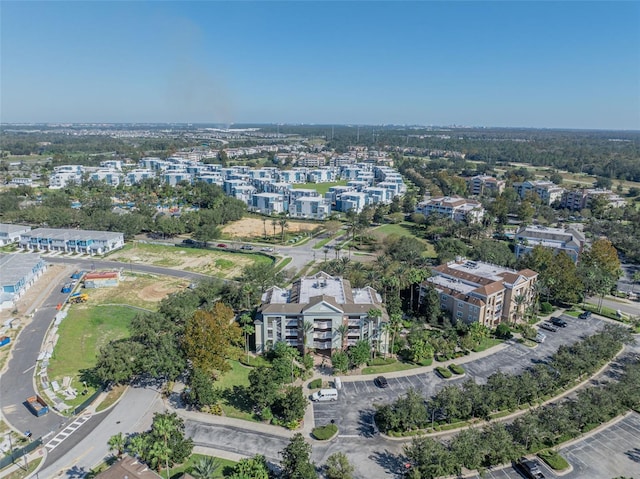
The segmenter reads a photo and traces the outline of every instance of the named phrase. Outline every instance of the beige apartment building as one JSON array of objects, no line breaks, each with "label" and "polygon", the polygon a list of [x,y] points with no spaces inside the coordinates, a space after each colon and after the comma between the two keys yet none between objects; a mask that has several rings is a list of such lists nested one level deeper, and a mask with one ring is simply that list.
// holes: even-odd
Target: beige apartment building
[{"label": "beige apartment building", "polygon": [[538,274],[534,271],[527,269],[517,271],[488,263],[457,258],[457,260],[432,268],[432,276],[422,283],[420,290],[421,299],[430,285],[439,293],[441,309],[450,312],[453,320],[468,323],[478,322],[492,329],[501,323],[514,323],[523,319],[526,309],[533,304],[535,297],[534,287]]}]

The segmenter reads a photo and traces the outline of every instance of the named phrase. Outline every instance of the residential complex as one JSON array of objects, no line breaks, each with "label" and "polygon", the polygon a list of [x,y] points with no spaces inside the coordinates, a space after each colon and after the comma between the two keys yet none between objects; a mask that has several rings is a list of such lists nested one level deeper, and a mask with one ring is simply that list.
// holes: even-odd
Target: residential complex
[{"label": "residential complex", "polygon": [[468,186],[469,194],[477,196],[486,195],[494,196],[503,192],[505,188],[506,182],[503,180],[499,180],[493,176],[485,175],[478,175],[465,180]]},{"label": "residential complex", "polygon": [[19,245],[22,248],[29,251],[42,251],[46,252],[55,251],[81,253],[93,255],[96,254],[104,254],[120,248],[124,246],[124,234],[115,232],[97,231],[69,229],[38,228],[21,234]]},{"label": "residential complex", "polygon": [[420,202],[416,207],[416,212],[421,213],[427,216],[435,214],[449,218],[457,222],[464,221],[472,223],[481,221],[485,211],[480,202],[463,198],[458,196],[452,197],[441,197],[433,198]]},{"label": "residential complex", "polygon": [[2,273],[0,276],[1,287],[0,296],[0,309],[9,309],[13,307],[15,303],[38,278],[43,274],[46,269],[46,263],[38,254],[26,253],[10,254],[0,256],[0,270]]},{"label": "residential complex", "polygon": [[529,195],[536,195],[545,205],[550,205],[560,201],[565,190],[561,187],[550,181],[546,180],[536,180],[534,181],[527,181],[515,183],[514,182],[513,187],[521,198],[524,199]]},{"label": "residential complex", "polygon": [[[228,196],[234,197],[246,203],[248,210],[269,215],[287,213],[296,218],[325,219],[334,211],[346,212],[352,210],[359,212],[367,205],[390,204],[394,197],[403,195],[406,191],[406,186],[400,174],[394,169],[383,164],[378,165],[368,162],[347,162],[326,166],[324,161],[297,161],[303,157],[295,156],[298,166],[288,169],[273,167],[251,168],[244,165],[225,167],[220,164],[205,164],[194,158],[175,155],[164,159],[153,157],[144,157],[132,168],[125,169],[121,161],[104,161],[99,168],[68,165],[57,167],[49,179],[49,188],[62,188],[71,182],[80,182],[84,179],[103,182],[114,187],[120,184],[132,185],[148,179],[157,179],[170,186],[201,181],[220,186]],[[308,183],[326,183],[347,180],[347,185],[332,190],[323,197],[314,189],[298,189],[293,186]],[[305,160],[312,158],[306,155]]]},{"label": "residential complex", "polygon": [[571,210],[579,210],[591,207],[594,198],[603,198],[609,207],[622,207],[627,203],[623,198],[609,190],[603,189],[575,189],[565,191],[560,206]]},{"label": "residential complex", "polygon": [[21,234],[29,232],[32,228],[29,226],[17,225],[0,223],[0,246],[5,246],[12,243],[19,242]]},{"label": "residential complex", "polygon": [[488,263],[459,258],[454,261],[432,268],[432,276],[421,284],[420,293],[421,300],[429,287],[433,287],[439,295],[442,309],[451,313],[453,320],[468,323],[478,322],[488,327],[494,328],[502,322],[513,323],[522,319],[526,310],[534,301],[534,287],[538,274],[528,269],[517,271]]},{"label": "residential complex", "polygon": [[534,247],[538,245],[553,249],[556,253],[562,251],[568,254],[576,264],[584,246],[585,240],[584,234],[580,231],[573,227],[565,229],[540,226],[526,226],[519,229],[515,235],[515,252],[517,259],[530,252]]},{"label": "residential complex", "polygon": [[[322,272],[311,276],[303,277],[295,281],[288,290],[275,286],[268,289],[263,295],[258,318],[255,323],[256,345],[257,352],[263,352],[279,341],[283,341],[292,346],[314,348],[318,353],[328,354],[333,350],[355,344],[359,340],[371,340],[381,350],[386,350],[388,341],[383,325],[388,319],[380,295],[372,288],[352,288],[350,282],[340,277],[334,277]],[[341,325],[348,325],[348,331],[344,337],[338,332]],[[370,310],[377,310],[382,313],[379,317],[369,317]],[[305,324],[313,325],[309,329],[305,329]]]}]

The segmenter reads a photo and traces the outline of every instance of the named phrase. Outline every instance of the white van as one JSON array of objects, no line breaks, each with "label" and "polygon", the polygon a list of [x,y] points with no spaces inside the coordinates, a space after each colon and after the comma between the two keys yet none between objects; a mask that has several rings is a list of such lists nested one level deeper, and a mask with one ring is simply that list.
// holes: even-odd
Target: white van
[{"label": "white van", "polygon": [[334,380],[334,387],[338,390],[340,390],[342,388],[342,384],[341,379],[340,377],[335,377]]},{"label": "white van", "polygon": [[338,391],[334,387],[329,389],[322,389],[316,392],[311,395],[311,401],[337,401],[338,397]]}]

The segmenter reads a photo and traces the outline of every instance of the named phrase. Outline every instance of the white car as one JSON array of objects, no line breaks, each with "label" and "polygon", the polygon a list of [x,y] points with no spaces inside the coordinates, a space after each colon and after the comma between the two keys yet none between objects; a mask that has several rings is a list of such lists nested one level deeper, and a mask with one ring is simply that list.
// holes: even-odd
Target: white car
[{"label": "white car", "polygon": [[535,339],[533,340],[538,343],[542,343],[545,341],[546,337],[546,336],[544,333],[540,332],[538,332]]},{"label": "white car", "polygon": [[269,252],[273,252],[274,250],[274,248],[270,247],[265,247],[261,248],[261,251]]}]

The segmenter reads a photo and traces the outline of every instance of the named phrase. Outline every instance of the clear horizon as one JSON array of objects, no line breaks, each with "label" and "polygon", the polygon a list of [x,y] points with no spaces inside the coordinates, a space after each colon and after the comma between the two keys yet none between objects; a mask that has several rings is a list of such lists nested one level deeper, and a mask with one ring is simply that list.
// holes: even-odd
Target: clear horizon
[{"label": "clear horizon", "polygon": [[187,2],[30,2],[2,1],[1,5],[0,123],[113,123],[383,125],[612,130],[640,130],[640,4],[636,2]]}]

